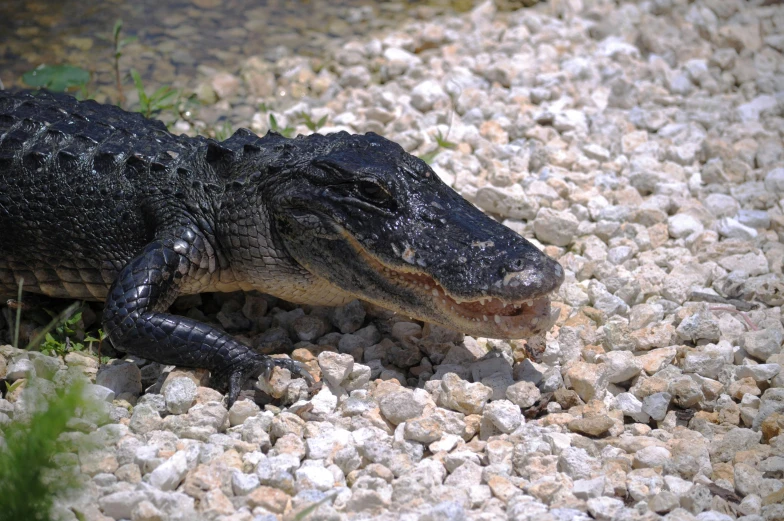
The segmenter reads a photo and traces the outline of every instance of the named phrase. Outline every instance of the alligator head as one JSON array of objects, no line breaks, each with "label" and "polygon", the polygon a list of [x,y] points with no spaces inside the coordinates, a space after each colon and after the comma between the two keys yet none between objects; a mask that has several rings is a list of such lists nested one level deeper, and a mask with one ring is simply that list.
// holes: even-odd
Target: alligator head
[{"label": "alligator head", "polygon": [[351,135],[344,132],[327,136],[317,135],[288,139],[271,133],[261,140],[273,152],[268,155],[261,191],[273,231],[290,257],[311,274],[346,293],[400,313],[477,336],[496,338],[520,338],[547,331],[556,319],[551,315],[548,294],[559,287],[564,277],[563,268],[521,236],[481,212],[444,183],[424,161],[408,154],[398,145],[375,134]]}]

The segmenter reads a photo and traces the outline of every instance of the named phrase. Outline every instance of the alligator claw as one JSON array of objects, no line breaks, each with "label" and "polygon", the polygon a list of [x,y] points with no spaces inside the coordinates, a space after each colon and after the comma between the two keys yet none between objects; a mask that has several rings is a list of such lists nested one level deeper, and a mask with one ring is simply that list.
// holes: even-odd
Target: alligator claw
[{"label": "alligator claw", "polygon": [[312,387],[316,383],[314,378],[309,372],[304,364],[287,358],[283,359],[271,359],[274,365],[283,368],[288,369],[292,375],[297,376],[304,379],[308,385],[308,387]]},{"label": "alligator claw", "polygon": [[272,368],[275,367],[271,364],[265,364],[264,368],[263,369],[257,378],[262,379],[262,377],[265,381],[269,381],[271,377],[272,373]]},{"label": "alligator claw", "polygon": [[[240,364],[231,371],[222,387],[228,387],[227,396],[227,404],[229,409],[237,399],[241,390],[243,384],[250,378],[255,378],[262,377],[266,380],[270,379],[273,370],[275,366],[289,370],[293,376],[303,378],[307,383],[309,388],[312,388],[316,382],[305,366],[299,362],[286,358],[273,358],[263,355],[259,355],[259,358],[251,362],[247,362]],[[218,378],[219,383],[224,379]]]}]

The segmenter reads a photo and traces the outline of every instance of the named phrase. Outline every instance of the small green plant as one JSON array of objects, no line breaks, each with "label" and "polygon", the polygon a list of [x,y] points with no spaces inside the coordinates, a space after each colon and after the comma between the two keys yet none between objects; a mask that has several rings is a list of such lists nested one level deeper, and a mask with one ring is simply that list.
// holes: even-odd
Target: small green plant
[{"label": "small green plant", "polygon": [[304,125],[310,130],[316,132],[326,124],[328,116],[326,115],[314,122],[311,117],[308,113],[302,112],[299,115]]},{"label": "small green plant", "polygon": [[[65,324],[62,326],[58,327],[55,336],[48,332],[45,336],[43,344],[41,344],[41,352],[51,355],[63,356],[70,352],[92,351],[93,344],[98,343],[98,351],[100,351],[100,347],[106,337],[102,330],[98,329],[98,338],[91,335],[86,336],[81,343],[74,339],[76,331],[69,328],[70,333],[65,334],[58,330],[69,327]],[[80,318],[80,312],[71,319]]]},{"label": "small green plant", "polygon": [[[37,348],[41,346],[43,351],[53,352],[59,354],[65,354],[67,347],[65,337],[69,330],[71,335],[77,331],[74,328],[81,319],[81,312],[78,313],[78,318],[73,319],[75,313],[83,305],[79,302],[74,302],[57,315],[47,310],[47,312],[54,318],[45,326],[31,339],[26,348],[28,350]],[[51,331],[55,331],[55,336],[51,335]],[[66,322],[70,322],[66,327]]]},{"label": "small green plant", "polygon": [[447,140],[451,128],[451,116],[449,126],[445,136],[439,129],[435,137],[434,135],[437,146],[434,150],[418,157],[428,164],[432,164],[432,162],[441,151],[445,149],[453,149],[457,147],[457,144]]},{"label": "small green plant", "polygon": [[98,344],[98,352],[107,335],[100,327],[95,334],[85,332],[82,320],[82,303],[75,302],[58,315],[46,310],[54,319],[33,338],[27,348],[40,348],[40,351],[48,355],[63,356],[70,352],[93,351],[94,343]]},{"label": "small green plant", "polygon": [[179,90],[169,86],[162,86],[149,95],[147,94],[138,71],[131,69],[130,73],[139,97],[139,101],[140,105],[139,112],[148,118],[157,115],[163,111],[173,109],[177,106],[177,101],[180,95]]},{"label": "small green plant", "polygon": [[12,393],[23,384],[24,384],[26,380],[24,379],[20,379],[11,384],[7,381],[4,382],[6,387],[6,395]]},{"label": "small green plant", "polygon": [[432,164],[433,161],[438,154],[445,149],[453,149],[457,147],[457,144],[448,140],[449,135],[453,121],[454,111],[454,105],[448,113],[448,124],[446,134],[443,134],[439,128],[434,138],[437,145],[435,149],[427,153],[423,154],[418,157],[428,164]]},{"label": "small green plant", "polygon": [[431,165],[436,156],[441,152],[440,148],[436,148],[436,149],[430,152],[425,153],[419,156],[418,157],[423,160],[423,161],[429,165]]},{"label": "small green plant", "polygon": [[127,45],[137,40],[136,36],[121,38],[120,37],[123,25],[123,21],[118,18],[113,28],[113,38],[114,50],[113,57],[114,61],[113,65],[115,76],[116,86],[118,93],[118,101],[117,105],[122,108],[125,103],[125,97],[121,79],[121,75],[119,65],[119,61],[122,55],[122,49]]},{"label": "small green plant", "polygon": [[47,89],[56,92],[79,91],[84,98],[87,94],[87,83],[91,80],[90,72],[82,68],[71,65],[50,65],[42,64],[22,76],[23,82],[30,87]]},{"label": "small green plant", "polygon": [[272,131],[280,134],[285,137],[290,138],[294,134],[295,128],[290,126],[280,127],[277,120],[273,114],[269,114],[269,126]]},{"label": "small green plant", "polygon": [[[107,335],[101,328],[97,329],[97,337],[90,333],[85,334],[82,318],[82,311],[77,311],[83,304],[79,302],[75,302],[58,314],[45,310],[53,319],[36,334],[26,347],[27,350],[38,348],[45,354],[62,356],[72,351],[84,351],[86,342],[88,351],[92,351],[93,343],[98,343],[98,352]],[[13,336],[13,346],[18,347],[21,317],[23,279],[19,280],[18,287],[17,305]]]},{"label": "small green plant", "polygon": [[93,345],[96,341],[98,344],[98,351],[100,354],[100,349],[103,342],[106,339],[107,335],[100,327],[97,331],[97,337],[95,337],[91,334],[88,333],[85,337],[83,341],[87,343],[87,351],[92,352]]},{"label": "small green plant", "polygon": [[78,485],[75,474],[60,467],[54,456],[69,449],[62,440],[61,435],[67,431],[67,422],[86,406],[83,397],[83,385],[75,384],[70,388],[50,399],[45,407],[34,413],[28,422],[15,421],[3,429],[4,446],[0,446],[0,518],[12,520],[49,521],[51,508],[57,496],[75,489]]},{"label": "small green plant", "polygon": [[448,149],[455,149],[457,146],[457,144],[453,142],[447,140],[447,136],[442,135],[440,129],[435,137],[437,143],[441,148]]},{"label": "small green plant", "polygon": [[217,141],[222,141],[229,138],[233,133],[233,127],[229,121],[225,120],[221,125],[213,130],[214,138]]},{"label": "small green plant", "polygon": [[[44,340],[40,347],[41,352],[51,355],[63,356],[69,352],[79,352],[85,349],[84,343],[77,340],[79,336],[84,335],[83,326],[81,322],[82,312],[78,311],[61,321],[55,327],[53,332],[46,332],[44,336]],[[100,339],[92,339],[96,342]]]},{"label": "small green plant", "polygon": [[258,110],[261,112],[269,112],[271,108],[270,107],[266,102],[260,102],[258,106]]}]

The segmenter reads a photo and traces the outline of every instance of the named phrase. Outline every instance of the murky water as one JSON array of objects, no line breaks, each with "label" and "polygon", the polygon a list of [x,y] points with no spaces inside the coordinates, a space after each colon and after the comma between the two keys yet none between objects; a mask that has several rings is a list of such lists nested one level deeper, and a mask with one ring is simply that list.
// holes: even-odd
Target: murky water
[{"label": "murky water", "polygon": [[221,70],[234,71],[242,59],[258,54],[272,60],[289,53],[319,56],[333,39],[366,34],[386,28],[427,4],[448,7],[452,2],[371,2],[367,0],[263,0],[139,0],[132,2],[120,0],[0,0],[0,79],[6,86],[21,85],[21,75],[42,63],[76,65],[92,71],[94,85],[99,89],[113,85],[112,28],[116,19],[124,20],[123,36],[137,36],[138,41],[124,49],[121,61],[121,71],[133,66],[145,78],[157,83],[181,86],[203,66]]}]

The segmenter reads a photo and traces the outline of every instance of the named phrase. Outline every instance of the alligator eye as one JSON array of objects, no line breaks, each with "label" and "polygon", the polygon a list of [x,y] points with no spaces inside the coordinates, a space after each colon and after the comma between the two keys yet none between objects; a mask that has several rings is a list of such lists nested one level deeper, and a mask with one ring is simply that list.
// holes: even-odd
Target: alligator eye
[{"label": "alligator eye", "polygon": [[366,181],[360,181],[357,187],[359,194],[368,200],[380,202],[387,200],[389,196],[388,192],[378,185],[372,182]]}]

